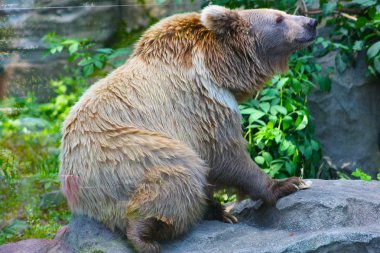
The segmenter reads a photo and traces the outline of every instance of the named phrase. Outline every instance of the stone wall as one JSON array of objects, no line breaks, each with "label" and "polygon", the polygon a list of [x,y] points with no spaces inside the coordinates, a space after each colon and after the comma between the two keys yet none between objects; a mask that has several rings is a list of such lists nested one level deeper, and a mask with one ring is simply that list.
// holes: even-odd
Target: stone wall
[{"label": "stone wall", "polygon": [[[0,96],[5,85],[8,94],[23,97],[29,92],[33,92],[40,100],[47,100],[52,93],[52,88],[48,81],[61,72],[65,57],[64,55],[59,55],[44,57],[46,47],[41,39],[46,33],[54,32],[60,36],[76,38],[90,38],[100,46],[103,46],[113,38],[120,22],[123,21],[128,25],[124,28],[126,33],[139,28],[146,27],[152,18],[161,18],[177,12],[200,10],[201,1],[184,0],[181,4],[176,4],[174,0],[166,1],[161,5],[157,5],[155,0],[147,0],[145,5],[139,4],[137,0],[100,0],[92,2],[81,0],[5,0],[0,2],[0,35],[1,39],[0,44]],[[54,8],[58,6],[64,8]]]},{"label": "stone wall", "polygon": [[[310,96],[309,105],[311,113],[315,120],[316,134],[323,147],[324,154],[332,167],[338,170],[350,173],[357,168],[361,168],[365,171],[373,176],[379,173],[380,165],[380,80],[368,76],[364,53],[358,55],[355,66],[347,69],[343,73],[339,73],[335,70],[331,77],[332,81],[332,90],[328,93],[316,91]],[[332,52],[318,60],[324,69],[330,66],[334,66],[336,52]]]}]

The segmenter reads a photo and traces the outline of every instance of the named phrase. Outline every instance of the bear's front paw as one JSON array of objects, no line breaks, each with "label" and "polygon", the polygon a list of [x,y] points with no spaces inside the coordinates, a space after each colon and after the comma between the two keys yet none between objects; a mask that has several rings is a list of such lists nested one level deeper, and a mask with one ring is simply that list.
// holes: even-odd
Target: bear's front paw
[{"label": "bear's front paw", "polygon": [[300,178],[296,177],[280,180],[276,180],[272,187],[272,192],[276,201],[281,198],[288,195],[293,193],[299,190],[310,188],[310,187],[312,183],[309,179],[305,181]]}]

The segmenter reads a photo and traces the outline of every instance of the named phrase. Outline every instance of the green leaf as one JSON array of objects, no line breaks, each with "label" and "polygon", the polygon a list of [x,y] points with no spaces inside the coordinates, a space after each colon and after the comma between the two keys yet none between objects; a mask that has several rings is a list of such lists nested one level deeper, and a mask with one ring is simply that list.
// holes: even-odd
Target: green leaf
[{"label": "green leaf", "polygon": [[368,175],[365,173],[359,168],[358,168],[353,172],[352,172],[351,176],[352,174],[352,176],[360,178],[362,180],[367,181],[371,181],[372,179],[373,178],[369,175]]},{"label": "green leaf", "polygon": [[122,48],[115,50],[108,58],[110,59],[115,58],[121,56],[127,55],[131,53],[131,50],[128,48]]},{"label": "green leaf", "polygon": [[282,122],[283,130],[285,130],[289,128],[292,124],[293,122],[293,118],[290,116],[288,115],[284,117]]},{"label": "green leaf", "polygon": [[273,177],[277,175],[283,166],[284,163],[276,163],[270,166],[270,172],[269,174]]},{"label": "green leaf", "polygon": [[93,63],[93,59],[91,58],[87,58],[82,60],[78,63],[79,66],[83,66],[87,65],[91,63]]},{"label": "green leaf", "polygon": [[249,120],[249,124],[250,124],[259,119],[266,114],[260,111],[256,110],[255,109],[255,113],[254,111],[251,115],[250,113]]},{"label": "green leaf", "polygon": [[353,0],[352,3],[354,4],[358,4],[362,6],[363,7],[369,7],[376,4],[376,0]]},{"label": "green leaf", "polygon": [[100,69],[104,66],[103,65],[99,60],[95,60],[94,63],[97,68]]},{"label": "green leaf", "polygon": [[318,75],[317,80],[317,82],[321,91],[324,91],[329,92],[331,89],[331,79],[327,74],[326,76]]},{"label": "green leaf", "polygon": [[307,160],[311,159],[311,158],[313,151],[312,147],[310,146],[306,146],[302,153],[303,153],[303,154]]},{"label": "green leaf", "polygon": [[297,93],[301,91],[301,85],[299,81],[300,80],[294,79],[293,78],[292,86],[295,92]]},{"label": "green leaf", "polygon": [[287,150],[287,154],[288,156],[292,156],[296,151],[296,146],[292,144],[291,144]]},{"label": "green leaf", "polygon": [[268,152],[263,152],[262,155],[263,158],[264,156],[265,161],[269,163],[273,160],[273,159],[270,153]]},{"label": "green leaf", "polygon": [[73,53],[77,52],[79,45],[78,43],[76,43],[72,44],[69,48],[69,51],[70,55],[75,54]]},{"label": "green leaf", "polygon": [[318,151],[319,149],[319,145],[315,140],[311,140],[311,145],[313,150]]},{"label": "green leaf", "polygon": [[289,147],[291,143],[289,141],[285,140],[283,140],[280,145],[279,148],[280,151],[282,152],[286,151]]},{"label": "green leaf", "polygon": [[3,229],[3,231],[9,234],[17,235],[21,235],[25,229],[26,230],[28,227],[28,223],[25,221],[20,220],[16,219],[12,221],[10,225]]},{"label": "green leaf", "polygon": [[355,41],[353,48],[353,50],[358,51],[363,50],[364,48],[364,41],[360,40],[356,40],[358,41]]},{"label": "green leaf", "polygon": [[374,67],[377,72],[380,73],[380,56],[378,57],[376,57],[374,61]]},{"label": "green leaf", "polygon": [[281,78],[279,82],[277,83],[277,87],[280,88],[281,88],[286,84],[289,79],[290,78]]},{"label": "green leaf", "polygon": [[339,73],[345,72],[343,71],[346,70],[347,66],[348,66],[346,62],[345,61],[345,60],[340,53],[338,53],[335,58],[335,64]]},{"label": "green leaf", "polygon": [[241,114],[246,115],[252,114],[258,111],[257,109],[251,108],[243,108],[245,109],[241,109],[240,112]]},{"label": "green leaf", "polygon": [[250,125],[247,127],[248,129],[251,128],[256,128],[254,127],[258,126],[258,128],[265,127],[266,125],[266,123],[264,121],[260,120],[255,120],[255,124]]},{"label": "green leaf", "polygon": [[281,142],[282,138],[282,132],[280,130],[276,129],[277,131],[274,132],[275,140],[275,141],[277,144]]},{"label": "green leaf", "polygon": [[273,129],[274,127],[274,123],[270,121],[266,124],[266,128],[269,129]]},{"label": "green leaf", "polygon": [[269,117],[269,121],[273,123],[274,124],[276,124],[278,117],[273,115],[270,115]]},{"label": "green leaf", "polygon": [[61,44],[63,45],[67,45],[78,44],[79,42],[79,41],[72,39],[68,39],[64,40]]},{"label": "green leaf", "polygon": [[109,54],[113,52],[113,49],[111,48],[99,48],[101,49],[97,49],[96,51],[103,54]]},{"label": "green leaf", "polygon": [[282,114],[285,115],[287,114],[287,111],[285,107],[279,105],[275,105],[271,107],[270,110],[271,114],[273,115],[277,115],[277,112]]},{"label": "green leaf", "polygon": [[295,168],[293,164],[294,163],[286,162],[285,165],[285,169],[291,177],[292,176],[295,174]]},{"label": "green leaf", "polygon": [[306,127],[308,123],[308,119],[306,115],[303,115],[302,121],[298,124],[296,129],[294,130],[301,130],[305,128],[306,128]]},{"label": "green leaf", "polygon": [[270,103],[266,102],[262,102],[264,103],[260,103],[259,106],[265,113],[268,113],[270,107]]},{"label": "green leaf", "polygon": [[95,65],[92,64],[84,66],[83,71],[84,71],[84,75],[86,76],[90,76],[94,71],[94,66]]},{"label": "green leaf", "polygon": [[377,180],[380,180],[380,173],[378,173],[377,176]]},{"label": "green leaf", "polygon": [[260,101],[268,101],[273,99],[277,97],[274,96],[264,96],[260,98]]},{"label": "green leaf", "polygon": [[261,156],[256,156],[254,159],[257,164],[259,165],[263,165],[265,161],[265,159]]},{"label": "green leaf", "polygon": [[379,55],[380,47],[380,41],[379,41],[375,43],[368,49],[367,54],[369,58],[374,58],[378,53]]},{"label": "green leaf", "polygon": [[337,3],[332,2],[334,3],[328,2],[330,3],[327,3],[323,4],[322,8],[322,12],[323,16],[326,16],[332,14],[335,9],[336,9]]}]

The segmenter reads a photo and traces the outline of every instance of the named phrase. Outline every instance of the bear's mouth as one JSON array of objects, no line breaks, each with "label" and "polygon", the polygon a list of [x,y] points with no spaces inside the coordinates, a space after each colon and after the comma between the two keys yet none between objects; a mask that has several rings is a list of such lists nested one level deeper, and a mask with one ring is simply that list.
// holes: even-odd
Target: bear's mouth
[{"label": "bear's mouth", "polygon": [[303,38],[297,38],[294,40],[298,43],[307,43],[312,42],[315,38],[317,36],[311,36],[313,37]]},{"label": "bear's mouth", "polygon": [[312,31],[314,32],[310,33],[306,36],[299,38],[295,38],[295,40],[296,42],[301,44],[306,43],[313,42],[311,41],[315,40],[317,34],[316,31]]}]

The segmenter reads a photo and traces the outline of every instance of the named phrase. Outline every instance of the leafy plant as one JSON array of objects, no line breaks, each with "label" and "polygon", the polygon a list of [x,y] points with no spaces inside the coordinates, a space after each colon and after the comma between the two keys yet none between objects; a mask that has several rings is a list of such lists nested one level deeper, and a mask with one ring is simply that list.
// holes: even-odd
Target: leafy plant
[{"label": "leafy plant", "polygon": [[[357,168],[354,172],[351,173],[351,175],[360,179],[361,180],[368,181],[372,181],[372,176],[369,175],[364,172],[363,172],[361,168]],[[376,175],[376,179],[379,180],[380,180],[380,172]]]},{"label": "leafy plant", "polygon": [[132,51],[128,48],[113,49],[109,48],[101,48],[95,49],[95,44],[91,43],[89,39],[67,39],[57,36],[53,32],[42,38],[48,45],[50,54],[63,53],[68,54],[67,62],[69,64],[65,65],[64,74],[59,80],[53,80],[51,83],[57,95],[48,103],[39,108],[39,112],[45,112],[45,116],[47,116],[54,120],[58,119],[62,122],[71,107],[88,86],[88,78],[101,77],[105,76],[110,69],[114,69],[122,64],[127,56]]},{"label": "leafy plant", "polygon": [[319,2],[323,9],[321,18],[326,19],[326,24],[333,28],[330,34],[331,42],[329,50],[334,49],[338,51],[335,61],[338,72],[343,72],[349,66],[354,65],[357,54],[361,51],[366,51],[369,73],[375,76],[380,74],[380,34],[379,30],[380,24],[380,5],[378,1],[372,0],[363,0],[341,1],[333,2],[324,0]]},{"label": "leafy plant", "polygon": [[107,48],[98,48],[87,39],[80,40],[74,39],[65,39],[50,33],[44,39],[48,46],[48,55],[61,53],[67,55],[67,63],[64,67],[61,78],[50,81],[56,94],[49,102],[45,103],[38,102],[36,98],[30,93],[26,99],[13,98],[0,102],[2,107],[14,108],[10,114],[0,113],[0,179],[5,179],[5,183],[0,185],[0,195],[6,199],[0,206],[0,244],[7,242],[31,237],[38,238],[51,238],[62,224],[67,223],[71,215],[65,202],[45,208],[40,207],[45,194],[59,190],[58,169],[59,165],[58,156],[58,151],[61,135],[60,131],[61,125],[70,108],[79,98],[87,87],[90,79],[104,76],[109,70],[119,66],[130,52],[128,48],[113,49]]},{"label": "leafy plant", "polygon": [[321,158],[321,150],[319,142],[314,138],[314,130],[311,117],[307,107],[307,97],[315,85],[310,80],[315,72],[320,71],[320,66],[313,62],[313,57],[308,53],[302,52],[293,55],[290,60],[290,69],[288,74],[280,76],[276,76],[268,83],[267,87],[257,94],[255,98],[245,103],[240,106],[241,112],[243,116],[243,127],[245,131],[245,137],[249,144],[248,148],[253,158],[259,166],[272,177],[281,178],[292,176],[316,177],[317,175],[319,162]]},{"label": "leafy plant", "polygon": [[[369,175],[365,173],[359,168],[358,168],[353,172],[352,172],[351,176],[352,174],[352,176],[360,178],[360,180],[369,181],[373,180],[371,179],[373,178]],[[379,173],[378,176],[379,178]]]}]

